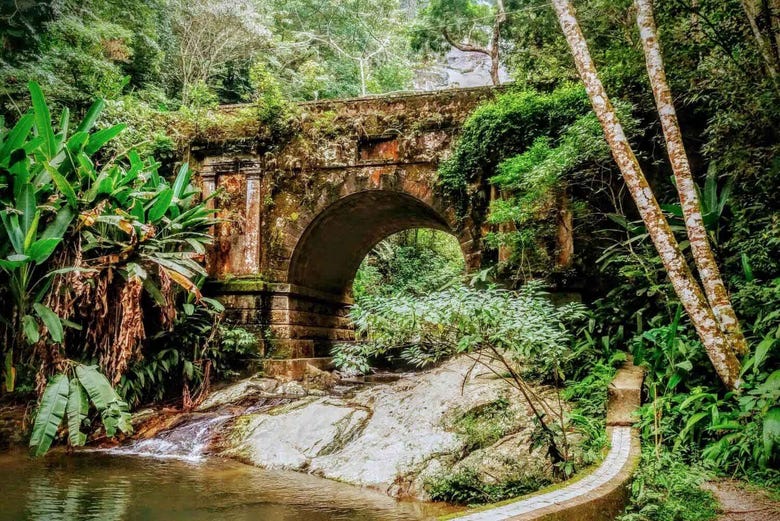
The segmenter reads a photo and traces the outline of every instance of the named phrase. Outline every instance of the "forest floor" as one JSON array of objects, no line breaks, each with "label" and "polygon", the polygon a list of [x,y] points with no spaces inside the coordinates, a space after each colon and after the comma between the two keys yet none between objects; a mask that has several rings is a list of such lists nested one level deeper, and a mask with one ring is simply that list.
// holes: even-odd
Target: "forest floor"
[{"label": "forest floor", "polygon": [[706,483],[703,488],[711,491],[720,504],[722,512],[716,521],[780,521],[780,502],[772,499],[766,491],[747,486],[737,481],[729,480],[720,480]]}]

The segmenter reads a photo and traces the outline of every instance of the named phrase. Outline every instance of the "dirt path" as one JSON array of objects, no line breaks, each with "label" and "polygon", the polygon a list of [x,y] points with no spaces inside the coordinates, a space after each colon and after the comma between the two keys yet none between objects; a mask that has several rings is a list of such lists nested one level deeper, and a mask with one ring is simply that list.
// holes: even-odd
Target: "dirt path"
[{"label": "dirt path", "polygon": [[780,503],[774,501],[764,492],[748,488],[736,481],[723,480],[706,483],[703,488],[711,491],[719,502],[723,512],[716,521],[780,521]]}]

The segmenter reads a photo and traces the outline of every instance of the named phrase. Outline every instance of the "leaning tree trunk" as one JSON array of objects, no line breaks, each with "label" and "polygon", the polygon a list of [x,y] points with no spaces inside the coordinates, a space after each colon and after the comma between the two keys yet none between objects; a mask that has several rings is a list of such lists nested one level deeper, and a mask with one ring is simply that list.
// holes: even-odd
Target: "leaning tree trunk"
[{"label": "leaning tree trunk", "polygon": [[670,89],[667,82],[663,60],[653,14],[652,0],[635,0],[637,19],[646,60],[646,65],[665,139],[668,154],[675,177],[686,229],[692,253],[706,297],[721,328],[736,355],[745,355],[748,349],[711,247],[704,224],[697,190],[686,153]]},{"label": "leaning tree trunk", "polygon": [[599,78],[585,39],[579,25],[573,8],[569,0],[552,0],[562,29],[571,50],[578,71],[616,162],[666,270],[674,289],[690,318],[718,375],[727,387],[733,389],[738,387],[740,365],[704,296],[700,287],[691,272],[667,221],[643,173],[615,111]]}]

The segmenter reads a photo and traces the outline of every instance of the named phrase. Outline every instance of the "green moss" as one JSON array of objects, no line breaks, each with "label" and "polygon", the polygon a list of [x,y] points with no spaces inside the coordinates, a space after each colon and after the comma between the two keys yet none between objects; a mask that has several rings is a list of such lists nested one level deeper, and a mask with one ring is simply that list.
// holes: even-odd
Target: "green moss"
[{"label": "green moss", "polygon": [[510,409],[510,402],[505,396],[477,407],[466,412],[457,417],[454,422],[454,430],[465,439],[466,446],[465,450],[469,452],[490,446],[511,432],[513,415]]},{"label": "green moss", "polygon": [[271,291],[270,283],[265,280],[260,276],[254,276],[245,278],[226,278],[225,280],[211,283],[211,287],[218,292],[243,293],[248,293],[266,291]]},{"label": "green moss", "polygon": [[333,138],[337,136],[342,129],[338,123],[338,114],[332,110],[327,110],[317,115],[310,125],[310,129],[312,133],[319,137],[328,138]]}]

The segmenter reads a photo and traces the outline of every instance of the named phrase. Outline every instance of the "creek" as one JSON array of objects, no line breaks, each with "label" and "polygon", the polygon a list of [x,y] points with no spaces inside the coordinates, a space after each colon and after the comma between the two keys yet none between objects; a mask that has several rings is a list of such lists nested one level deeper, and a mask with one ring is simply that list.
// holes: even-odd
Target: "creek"
[{"label": "creek", "polygon": [[[83,451],[73,454],[56,451],[44,458],[32,459],[22,452],[0,453],[0,520],[5,521],[272,521],[382,521],[430,519],[447,511],[448,507],[412,501],[399,501],[381,493],[297,472],[278,470],[265,470],[226,459],[206,457],[189,450],[185,454],[175,435],[139,443],[126,449],[106,451]],[[196,439],[189,447],[198,447]]]}]

